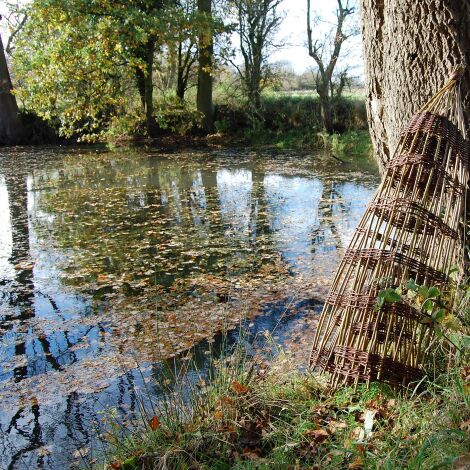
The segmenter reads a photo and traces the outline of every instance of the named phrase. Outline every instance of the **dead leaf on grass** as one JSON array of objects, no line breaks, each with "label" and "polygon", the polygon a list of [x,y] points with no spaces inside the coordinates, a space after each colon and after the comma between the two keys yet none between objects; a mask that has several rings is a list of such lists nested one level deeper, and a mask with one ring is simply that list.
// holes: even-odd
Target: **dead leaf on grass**
[{"label": "dead leaf on grass", "polygon": [[321,443],[325,441],[330,435],[330,433],[325,429],[317,429],[315,430],[309,430],[304,433],[304,436],[309,439],[316,443]]}]

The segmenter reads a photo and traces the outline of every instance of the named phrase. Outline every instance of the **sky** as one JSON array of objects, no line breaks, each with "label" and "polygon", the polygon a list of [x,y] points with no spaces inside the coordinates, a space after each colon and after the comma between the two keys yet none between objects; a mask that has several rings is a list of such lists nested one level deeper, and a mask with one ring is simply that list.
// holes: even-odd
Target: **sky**
[{"label": "sky", "polygon": [[[272,55],[271,60],[276,61],[289,61],[297,73],[301,73],[311,67],[315,66],[315,62],[308,54],[306,28],[306,0],[284,0],[283,4],[286,16],[279,31],[279,40],[286,44],[283,48]],[[334,27],[335,17],[335,12],[337,8],[337,0],[311,0],[312,9],[311,14],[312,19],[318,16],[323,20],[313,30],[313,39],[320,38],[329,30]],[[362,47],[360,34],[345,41],[338,68],[348,66],[351,70],[352,75],[362,76]],[[358,7],[355,20],[359,26]]]},{"label": "sky", "polygon": [[[315,65],[314,61],[308,54],[306,43],[306,6],[307,0],[284,0],[282,8],[286,14],[281,26],[276,41],[284,47],[272,54],[271,61],[285,61],[290,62],[297,73],[302,73]],[[343,46],[343,50],[338,63],[338,69],[346,67],[350,68],[350,75],[362,77],[362,48],[360,34],[349,39]],[[312,6],[312,18],[318,15],[323,21],[314,28],[313,36],[320,38],[330,29],[334,26],[335,16],[337,5],[337,0],[311,0]],[[0,0],[0,14],[6,14],[6,0]],[[4,20],[0,26],[5,45],[6,42],[4,24]]]}]

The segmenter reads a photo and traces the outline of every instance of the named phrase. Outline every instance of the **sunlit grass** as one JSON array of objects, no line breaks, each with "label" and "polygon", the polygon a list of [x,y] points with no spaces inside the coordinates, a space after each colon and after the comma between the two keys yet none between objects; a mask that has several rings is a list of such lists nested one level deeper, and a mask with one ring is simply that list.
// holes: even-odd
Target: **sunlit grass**
[{"label": "sunlit grass", "polygon": [[117,430],[108,436],[107,462],[97,468],[147,469],[154,468],[182,469],[199,468],[230,469],[310,468],[333,469],[341,468],[432,469],[450,468],[470,450],[470,438],[467,429],[470,417],[469,398],[463,386],[464,370],[458,368],[432,382],[424,380],[419,386],[403,391],[396,391],[384,385],[361,386],[356,390],[346,387],[331,391],[322,376],[299,370],[290,357],[281,352],[271,361],[250,358],[240,346],[232,354],[212,361],[210,380],[194,384],[184,380],[184,375],[180,375],[180,384],[185,386],[176,394],[174,388],[156,408],[156,420],[147,413],[142,427],[130,435]]}]

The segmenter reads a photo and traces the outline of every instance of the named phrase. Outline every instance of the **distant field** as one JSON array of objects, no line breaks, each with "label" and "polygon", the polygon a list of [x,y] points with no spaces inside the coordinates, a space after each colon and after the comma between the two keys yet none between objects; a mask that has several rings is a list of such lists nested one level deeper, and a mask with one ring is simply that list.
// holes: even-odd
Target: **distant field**
[{"label": "distant field", "polygon": [[[271,90],[263,92],[264,97],[273,97],[280,96],[284,97],[286,96],[299,98],[306,97],[318,97],[317,91],[313,90],[286,90],[276,91]],[[362,99],[366,96],[365,88],[361,87],[362,88],[353,88],[344,90],[342,96],[346,98]]]}]

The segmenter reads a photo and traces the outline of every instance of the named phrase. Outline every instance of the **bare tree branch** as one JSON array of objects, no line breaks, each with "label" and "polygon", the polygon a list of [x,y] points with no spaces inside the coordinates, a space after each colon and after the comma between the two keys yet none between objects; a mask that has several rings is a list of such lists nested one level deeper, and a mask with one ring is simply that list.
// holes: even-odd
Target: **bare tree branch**
[{"label": "bare tree branch", "polygon": [[[333,35],[333,49],[328,57],[327,44],[327,38],[322,43],[318,39],[313,41],[313,33],[311,19],[311,0],[307,0],[307,37],[308,53],[315,61],[318,67],[318,73],[316,77],[316,88],[321,101],[323,120],[325,130],[329,133],[333,133],[333,124],[331,120],[330,99],[332,96],[332,88],[331,88],[333,73],[339,57],[343,43],[350,37],[345,31],[345,20],[355,12],[355,7],[350,4],[350,0],[343,4],[344,0],[337,0],[338,7],[336,13],[337,23]],[[341,88],[342,91],[344,83]]]},{"label": "bare tree branch", "polygon": [[267,60],[272,50],[278,48],[274,43],[273,39],[284,17],[278,9],[283,0],[232,0],[235,8],[238,21],[237,29],[238,29],[240,51],[243,58],[243,68],[231,62],[235,67],[242,81],[248,99],[255,110],[260,109],[260,97],[262,89],[267,85],[270,74],[270,70]]},{"label": "bare tree branch", "polygon": [[24,14],[22,19],[18,25],[11,32],[5,47],[5,50],[8,55],[11,55],[13,51],[13,42],[18,33],[22,30],[26,23],[28,18],[28,14]]}]

